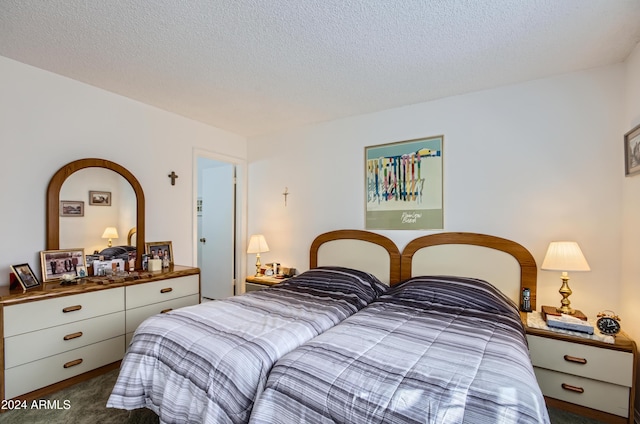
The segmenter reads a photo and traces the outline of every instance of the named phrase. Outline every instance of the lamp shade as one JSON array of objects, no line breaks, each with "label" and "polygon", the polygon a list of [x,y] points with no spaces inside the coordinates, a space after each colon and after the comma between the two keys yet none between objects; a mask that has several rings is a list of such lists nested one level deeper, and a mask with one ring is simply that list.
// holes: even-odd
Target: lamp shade
[{"label": "lamp shade", "polygon": [[590,268],[579,246],[576,242],[566,241],[557,241],[555,242],[551,242],[549,246],[541,267],[542,270],[565,271],[590,271]]},{"label": "lamp shade", "polygon": [[107,227],[104,232],[102,236],[102,238],[108,238],[106,239],[113,238],[119,238],[117,230],[115,227]]},{"label": "lamp shade", "polygon": [[249,245],[246,253],[257,253],[268,252],[269,248],[264,236],[261,234],[257,234],[250,237]]}]

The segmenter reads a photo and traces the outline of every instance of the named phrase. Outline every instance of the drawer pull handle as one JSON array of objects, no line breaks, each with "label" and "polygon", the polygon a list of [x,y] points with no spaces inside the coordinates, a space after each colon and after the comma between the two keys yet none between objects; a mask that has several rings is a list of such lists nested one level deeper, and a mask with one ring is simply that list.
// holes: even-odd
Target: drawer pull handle
[{"label": "drawer pull handle", "polygon": [[168,293],[172,291],[174,289],[170,288],[164,288],[160,290],[160,293]]},{"label": "drawer pull handle", "polygon": [[63,313],[67,313],[80,310],[82,309],[82,306],[80,305],[74,305],[76,306],[72,306],[63,308]]},{"label": "drawer pull handle", "polygon": [[581,364],[587,364],[587,360],[584,358],[575,357],[568,355],[564,355],[564,360],[570,362]]},{"label": "drawer pull handle", "polygon": [[565,383],[561,383],[563,384],[561,385],[564,390],[571,391],[576,393],[580,393],[580,394],[584,393],[584,389],[580,387],[574,386]]},{"label": "drawer pull handle", "polygon": [[65,363],[64,366],[65,369],[68,368],[79,365],[83,362],[83,359],[79,358],[81,359],[78,359]]},{"label": "drawer pull handle", "polygon": [[167,313],[173,310],[173,308],[167,308],[169,309],[165,309],[161,311],[162,314]]},{"label": "drawer pull handle", "polygon": [[65,338],[62,338],[66,341],[81,337],[84,334],[81,332],[77,332],[75,333],[69,334],[63,337]]}]

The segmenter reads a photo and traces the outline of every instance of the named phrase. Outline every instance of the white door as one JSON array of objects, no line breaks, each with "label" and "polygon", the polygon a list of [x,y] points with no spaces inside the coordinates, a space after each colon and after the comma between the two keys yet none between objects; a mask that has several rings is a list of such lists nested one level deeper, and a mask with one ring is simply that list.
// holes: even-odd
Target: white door
[{"label": "white door", "polygon": [[202,207],[198,222],[198,266],[201,271],[201,293],[203,298],[218,299],[234,296],[235,244],[235,185],[234,180],[235,166],[229,163],[199,158],[198,163],[198,172],[200,176],[199,198],[202,202]]}]

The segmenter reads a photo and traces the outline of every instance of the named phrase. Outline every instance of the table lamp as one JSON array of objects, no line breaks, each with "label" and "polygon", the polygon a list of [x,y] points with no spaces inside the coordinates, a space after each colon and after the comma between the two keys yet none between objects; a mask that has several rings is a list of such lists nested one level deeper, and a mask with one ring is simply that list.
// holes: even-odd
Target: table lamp
[{"label": "table lamp", "polygon": [[117,229],[114,227],[107,227],[104,232],[102,236],[102,238],[107,238],[108,240],[108,247],[112,247],[112,239],[116,239],[119,237],[118,234]]},{"label": "table lamp", "polygon": [[255,234],[250,237],[249,245],[247,251],[248,254],[256,253],[256,272],[255,276],[258,277],[260,276],[260,265],[261,267],[260,258],[260,253],[269,251],[269,248],[265,239],[262,234]]},{"label": "table lamp", "polygon": [[541,267],[542,270],[562,271],[561,277],[562,281],[562,285],[559,291],[563,298],[561,302],[561,307],[557,308],[557,312],[571,315],[575,314],[575,310],[570,307],[570,302],[568,298],[573,292],[569,287],[568,282],[568,271],[590,271],[590,268],[580,248],[576,242],[566,241],[557,241],[551,242],[549,246]]}]

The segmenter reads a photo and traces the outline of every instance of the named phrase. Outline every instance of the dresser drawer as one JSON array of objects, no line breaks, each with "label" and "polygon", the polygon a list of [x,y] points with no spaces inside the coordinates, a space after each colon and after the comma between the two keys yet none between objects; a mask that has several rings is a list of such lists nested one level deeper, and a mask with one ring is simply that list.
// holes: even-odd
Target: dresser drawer
[{"label": "dresser drawer", "polygon": [[5,370],[5,398],[9,399],[75,376],[99,367],[121,360],[124,355],[124,335],[53,356]]},{"label": "dresser drawer", "polygon": [[155,282],[132,285],[126,287],[126,309],[130,309],[178,298],[199,293],[199,275],[191,275],[176,278],[172,278]]},{"label": "dresser drawer", "polygon": [[632,387],[633,353],[591,346],[543,337],[527,335],[533,366],[607,382],[628,387]]},{"label": "dresser drawer", "polygon": [[113,288],[75,295],[66,296],[9,306],[4,308],[4,336],[7,337],[82,320],[112,313],[124,310],[124,287]]},{"label": "dresser drawer", "polygon": [[148,317],[182,307],[196,305],[199,301],[199,295],[197,294],[192,295],[144,306],[137,308],[126,310],[126,333],[131,333]]},{"label": "dresser drawer", "polygon": [[125,326],[125,311],[115,313],[50,328],[9,337],[5,339],[5,368],[10,368],[50,356],[116,337],[124,334]]},{"label": "dresser drawer", "polygon": [[629,411],[630,389],[629,387],[622,386],[562,373],[545,369],[534,367],[534,371],[540,387],[544,395],[553,398],[595,409],[624,417],[628,417]]}]

